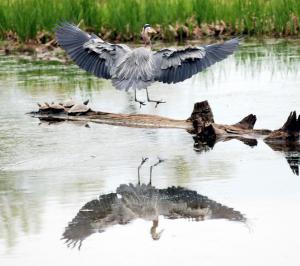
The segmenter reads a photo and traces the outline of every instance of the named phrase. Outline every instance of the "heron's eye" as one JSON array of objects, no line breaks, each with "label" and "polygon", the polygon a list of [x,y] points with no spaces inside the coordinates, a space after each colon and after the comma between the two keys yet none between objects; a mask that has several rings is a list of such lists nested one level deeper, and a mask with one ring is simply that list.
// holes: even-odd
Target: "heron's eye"
[{"label": "heron's eye", "polygon": [[150,27],[150,24],[145,24],[144,26],[144,30],[149,27]]}]

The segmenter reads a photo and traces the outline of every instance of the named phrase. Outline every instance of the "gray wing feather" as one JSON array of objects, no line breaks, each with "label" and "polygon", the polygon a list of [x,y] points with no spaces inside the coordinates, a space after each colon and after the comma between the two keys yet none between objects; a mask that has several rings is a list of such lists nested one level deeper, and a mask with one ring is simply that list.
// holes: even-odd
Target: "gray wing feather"
[{"label": "gray wing feather", "polygon": [[127,45],[118,45],[112,44],[105,42],[94,34],[89,34],[81,30],[77,27],[69,23],[63,23],[56,28],[56,38],[59,44],[68,54],[75,62],[79,66],[83,69],[101,78],[110,79],[111,77],[115,62],[117,58],[131,50]]},{"label": "gray wing feather", "polygon": [[224,59],[233,53],[237,48],[241,39],[235,38],[220,44],[215,44],[199,47],[189,47],[182,49],[177,50],[175,49],[163,49],[154,53],[154,58],[156,67],[155,78],[156,81],[160,81],[166,83],[176,83],[182,81],[191,77],[191,76]]}]

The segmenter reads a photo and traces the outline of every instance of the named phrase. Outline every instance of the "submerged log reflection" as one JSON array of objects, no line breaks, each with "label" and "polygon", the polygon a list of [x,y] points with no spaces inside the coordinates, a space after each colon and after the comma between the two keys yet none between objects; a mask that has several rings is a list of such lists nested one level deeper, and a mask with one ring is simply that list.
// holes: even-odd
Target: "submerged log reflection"
[{"label": "submerged log reflection", "polygon": [[[283,154],[294,174],[299,175],[300,157],[300,142],[286,142],[274,141],[268,142],[270,141],[264,141],[272,150],[280,152]],[[194,141],[194,150],[200,153],[209,151],[213,149],[215,145],[219,142],[223,142],[228,141],[235,139],[240,141],[246,145],[252,148],[258,145],[257,139],[246,138],[239,136],[233,136],[209,141],[205,141],[197,135],[193,137]]]},{"label": "submerged log reflection", "polygon": [[278,142],[266,142],[267,144],[272,150],[281,152],[282,153],[283,153],[288,163],[294,174],[299,175],[300,159],[300,143],[298,142],[288,143],[283,145],[282,143]]}]

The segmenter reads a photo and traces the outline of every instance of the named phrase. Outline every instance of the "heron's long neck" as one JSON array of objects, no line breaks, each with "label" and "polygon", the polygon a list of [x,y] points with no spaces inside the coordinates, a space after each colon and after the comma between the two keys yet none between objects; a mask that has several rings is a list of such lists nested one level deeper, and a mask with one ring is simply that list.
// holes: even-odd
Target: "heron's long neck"
[{"label": "heron's long neck", "polygon": [[158,226],[158,218],[157,220],[153,220],[153,224],[150,231],[151,233],[152,238],[155,239],[157,238],[157,234],[156,230]]},{"label": "heron's long neck", "polygon": [[142,36],[144,43],[145,47],[147,47],[151,48],[151,39],[149,35],[148,36],[147,32],[143,32],[142,35]]}]

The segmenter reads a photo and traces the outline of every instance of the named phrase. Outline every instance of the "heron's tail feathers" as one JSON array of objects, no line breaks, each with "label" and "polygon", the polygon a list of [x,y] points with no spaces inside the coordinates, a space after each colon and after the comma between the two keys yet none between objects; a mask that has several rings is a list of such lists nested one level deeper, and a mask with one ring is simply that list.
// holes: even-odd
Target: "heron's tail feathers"
[{"label": "heron's tail feathers", "polygon": [[150,86],[153,81],[148,81],[129,79],[124,79],[112,78],[112,83],[115,88],[119,90],[123,90],[127,91],[131,88],[141,90],[139,89],[144,89]]}]

